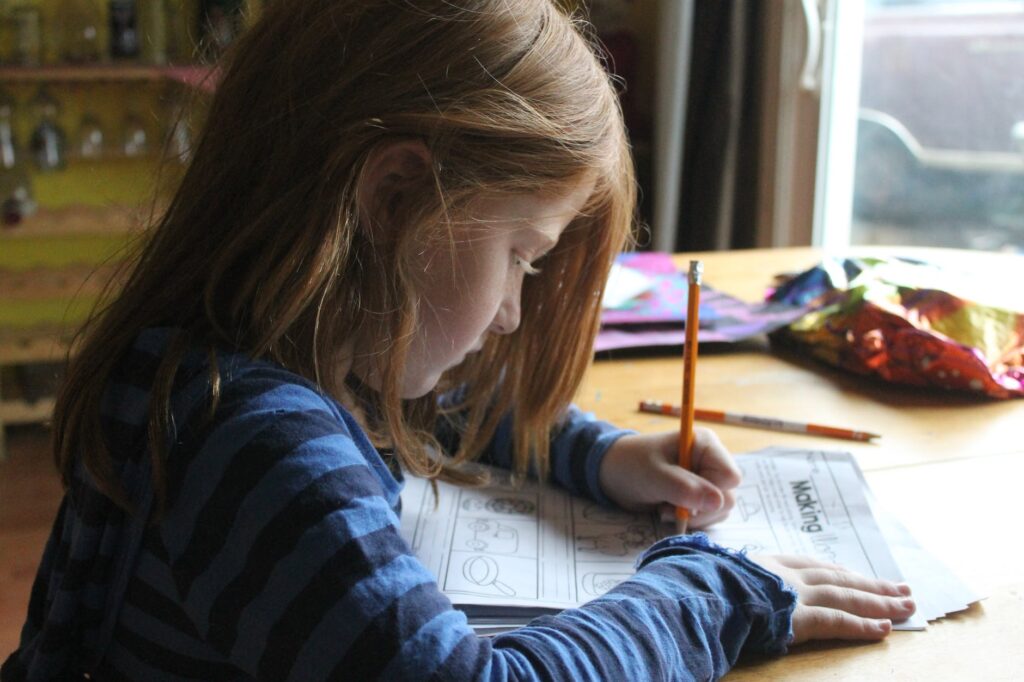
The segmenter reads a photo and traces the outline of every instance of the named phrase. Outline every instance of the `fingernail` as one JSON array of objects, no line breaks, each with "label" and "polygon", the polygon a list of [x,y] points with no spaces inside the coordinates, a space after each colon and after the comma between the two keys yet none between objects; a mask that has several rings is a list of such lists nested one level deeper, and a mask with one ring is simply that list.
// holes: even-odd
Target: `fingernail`
[{"label": "fingernail", "polygon": [[909,585],[905,583],[901,583],[897,585],[898,594],[905,595],[911,595],[911,589]]},{"label": "fingernail", "polygon": [[884,619],[886,620],[881,620],[875,621],[875,629],[879,632],[885,634],[890,632],[892,625],[890,620]]},{"label": "fingernail", "polygon": [[718,511],[722,505],[722,499],[720,496],[710,492],[706,492],[703,496],[700,507],[701,511],[710,512]]},{"label": "fingernail", "polygon": [[911,610],[915,609],[915,604],[913,599],[908,598],[900,601],[900,606],[905,610]]}]

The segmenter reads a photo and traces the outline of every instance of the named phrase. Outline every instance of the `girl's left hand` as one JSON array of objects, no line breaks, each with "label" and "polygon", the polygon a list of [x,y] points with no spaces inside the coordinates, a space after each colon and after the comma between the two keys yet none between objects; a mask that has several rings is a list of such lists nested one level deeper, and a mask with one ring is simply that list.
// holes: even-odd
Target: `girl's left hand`
[{"label": "girl's left hand", "polygon": [[694,431],[694,442],[691,459],[691,471],[678,466],[679,432],[627,435],[617,440],[605,455],[599,471],[599,481],[604,493],[619,506],[628,510],[647,510],[662,505],[670,515],[673,507],[682,506],[690,510],[690,527],[702,528],[724,519],[735,504],[734,488],[740,484],[741,472],[714,432],[698,426]]}]

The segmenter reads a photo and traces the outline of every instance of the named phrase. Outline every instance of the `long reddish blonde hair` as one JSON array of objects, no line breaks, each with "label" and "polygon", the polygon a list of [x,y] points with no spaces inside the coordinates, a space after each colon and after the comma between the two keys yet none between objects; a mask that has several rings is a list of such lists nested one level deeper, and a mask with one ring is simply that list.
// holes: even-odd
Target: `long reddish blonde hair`
[{"label": "long reddish blonde hair", "polygon": [[[548,0],[374,0],[285,0],[271,3],[228,55],[191,162],[175,194],[111,296],[81,332],[55,412],[55,455],[66,482],[78,456],[106,494],[127,507],[101,428],[99,405],[113,368],[143,328],[167,325],[181,330],[163,358],[150,396],[149,428],[155,487],[161,500],[171,385],[186,348],[200,345],[210,353],[211,415],[220,393],[215,348],[276,361],[349,405],[356,399],[333,369],[345,340],[370,329],[378,341],[382,390],[360,397],[380,419],[370,426],[413,474],[467,479],[458,464],[475,456],[491,436],[501,415],[514,410],[515,469],[547,471],[548,438],[576,391],[591,357],[605,278],[613,260],[630,236],[636,199],[633,169],[615,90],[581,23]],[[595,191],[536,275],[523,284],[521,326],[513,335],[490,338],[482,351],[448,373],[434,394],[403,402],[398,389],[418,311],[410,246],[450,230],[448,220],[483,192],[554,192],[571,187],[582,177],[596,177]],[[420,138],[431,152],[431,175],[400,219],[399,237],[385,248],[374,244],[361,224],[355,198],[366,158],[379,146],[403,138]],[[447,411],[463,434],[459,450],[447,459],[434,456],[437,391],[464,386],[460,401]]]}]

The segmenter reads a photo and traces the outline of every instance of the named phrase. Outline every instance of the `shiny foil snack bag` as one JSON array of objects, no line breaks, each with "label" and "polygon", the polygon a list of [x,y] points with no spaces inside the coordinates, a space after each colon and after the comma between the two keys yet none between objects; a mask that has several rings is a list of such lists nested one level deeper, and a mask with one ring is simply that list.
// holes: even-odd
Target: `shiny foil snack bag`
[{"label": "shiny foil snack bag", "polygon": [[1013,287],[1018,298],[1024,289],[1005,280],[980,287],[985,273],[964,273],[923,262],[897,258],[850,258],[829,260],[798,275],[781,278],[781,283],[768,297],[769,301],[812,306],[811,312],[771,334],[773,342],[800,347],[829,364],[896,383],[979,392],[995,398],[1024,397],[1024,301],[1007,295],[1006,287]]}]

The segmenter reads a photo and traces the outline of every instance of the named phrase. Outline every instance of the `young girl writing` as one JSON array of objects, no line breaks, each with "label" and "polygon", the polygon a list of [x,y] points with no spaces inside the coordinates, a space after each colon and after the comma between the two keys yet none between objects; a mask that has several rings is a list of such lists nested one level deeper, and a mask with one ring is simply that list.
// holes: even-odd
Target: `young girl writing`
[{"label": "young girl writing", "polygon": [[41,564],[19,650],[2,667],[4,681],[89,675],[96,679],[682,679],[719,677],[745,652],[775,654],[811,638],[879,639],[914,609],[905,588],[794,557],[753,561],[711,545],[703,535],[669,538],[646,552],[635,575],[598,600],[491,639],[476,637],[397,533],[402,472],[474,482],[473,458],[538,474],[602,502],[637,509],[668,503],[696,510],[701,525],[724,517],[740,473],[711,431],[698,430],[691,474],[673,465],[677,434],[633,435],[588,418],[569,404],[591,355],[605,275],[628,237],[635,201],[631,163],[614,89],[576,25],[549,0],[289,0],[273,3],[229,56],[190,168],[118,292],[86,328],[55,412],[55,455],[68,489]]}]

